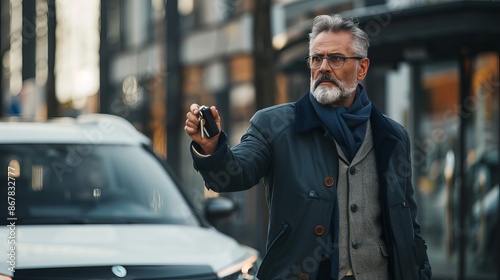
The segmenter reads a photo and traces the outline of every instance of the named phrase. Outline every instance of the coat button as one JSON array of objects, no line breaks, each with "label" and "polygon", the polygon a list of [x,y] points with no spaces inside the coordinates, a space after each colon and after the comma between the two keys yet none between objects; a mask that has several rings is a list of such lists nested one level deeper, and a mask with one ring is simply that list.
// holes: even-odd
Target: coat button
[{"label": "coat button", "polygon": [[314,229],[314,233],[318,236],[320,236],[324,234],[325,230],[324,226],[320,225],[317,225]]},{"label": "coat button", "polygon": [[309,275],[305,273],[301,273],[299,276],[299,280],[308,280],[310,279]]},{"label": "coat button", "polygon": [[334,184],[334,179],[331,177],[326,177],[324,180],[324,185],[329,188],[333,186]]},{"label": "coat button", "polygon": [[356,172],[356,168],[355,167],[351,167],[349,171],[351,175],[354,175]]},{"label": "coat button", "polygon": [[350,207],[350,208],[352,212],[356,212],[358,208],[357,204],[352,204]]},{"label": "coat button", "polygon": [[355,249],[359,248],[359,243],[356,241],[352,241],[351,244],[353,249]]}]

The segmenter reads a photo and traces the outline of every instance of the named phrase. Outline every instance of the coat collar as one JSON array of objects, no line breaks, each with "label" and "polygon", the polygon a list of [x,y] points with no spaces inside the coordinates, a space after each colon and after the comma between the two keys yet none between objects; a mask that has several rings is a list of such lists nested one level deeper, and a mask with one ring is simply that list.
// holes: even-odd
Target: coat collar
[{"label": "coat collar", "polygon": [[316,112],[314,109],[313,105],[310,100],[309,96],[309,92],[296,102],[296,131],[299,133],[303,133],[310,130],[317,128],[322,128],[323,125]]},{"label": "coat collar", "polygon": [[[309,97],[309,92],[296,102],[296,131],[299,133],[303,133],[316,128],[323,128],[322,122],[316,113]],[[380,147],[386,137],[393,138],[391,139],[402,141],[400,132],[399,134],[394,125],[390,123],[387,119],[379,110],[372,106],[372,109],[370,117],[372,128],[375,147]]]},{"label": "coat collar", "polygon": [[372,110],[370,118],[372,127],[374,142],[375,147],[379,147],[386,139],[391,139],[394,141],[403,141],[401,133],[398,133],[397,129],[395,124],[389,122],[388,118],[383,115],[379,110],[372,106]]}]

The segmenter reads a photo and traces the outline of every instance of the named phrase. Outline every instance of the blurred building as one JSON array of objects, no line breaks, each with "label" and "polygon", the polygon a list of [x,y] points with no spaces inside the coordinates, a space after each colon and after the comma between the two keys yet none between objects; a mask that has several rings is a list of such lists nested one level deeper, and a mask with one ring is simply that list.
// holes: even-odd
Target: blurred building
[{"label": "blurred building", "polygon": [[[371,65],[365,84],[371,99],[378,108],[408,128],[412,138],[413,179],[420,212],[418,218],[426,241],[435,279],[497,279],[500,247],[499,208],[499,137],[500,1],[382,0],[273,0],[270,9],[276,90],[273,103],[292,102],[306,94],[309,88],[309,71],[303,58],[308,55],[308,33],[315,15],[337,13],[356,18],[372,40],[369,55]],[[125,0],[71,1],[39,0],[34,1],[2,1],[1,51],[2,59],[0,112],[2,116],[21,116],[42,119],[55,116],[69,116],[85,112],[102,112],[124,116],[154,141],[156,151],[168,161],[179,177],[187,196],[201,213],[205,197],[217,195],[204,189],[202,179],[193,169],[189,151],[189,140],[183,131],[185,113],[192,102],[217,106],[222,116],[224,129],[230,137],[230,145],[237,145],[257,107],[253,12],[260,0]],[[217,224],[217,228],[264,252],[267,227],[267,209],[263,185],[246,192],[228,194],[240,207],[238,214]],[[74,59],[59,56],[66,44],[82,47],[80,52],[67,54]],[[62,79],[65,73],[77,78],[66,91],[56,85],[72,79]],[[74,64],[59,67],[61,62]]]},{"label": "blurred building", "polygon": [[166,97],[168,74],[166,68],[165,38],[166,34],[165,1],[113,0],[109,1],[101,1],[100,59],[100,112],[113,114],[121,116],[132,122],[134,126],[152,139],[157,153],[166,159],[166,112],[168,108],[165,101]]}]

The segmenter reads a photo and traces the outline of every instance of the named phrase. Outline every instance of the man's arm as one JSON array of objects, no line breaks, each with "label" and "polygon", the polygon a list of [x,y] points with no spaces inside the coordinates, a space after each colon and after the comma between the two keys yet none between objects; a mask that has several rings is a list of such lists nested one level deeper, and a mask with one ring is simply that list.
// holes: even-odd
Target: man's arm
[{"label": "man's arm", "polygon": [[[204,179],[207,187],[217,192],[223,192],[240,191],[248,189],[257,184],[269,169],[271,160],[271,151],[270,146],[267,140],[260,131],[258,127],[261,122],[260,114],[258,112],[252,119],[249,128],[239,144],[230,150],[228,144],[227,136],[223,131],[216,136],[217,141],[212,140],[208,141],[199,137],[197,129],[197,121],[189,114],[196,115],[196,110],[188,112],[185,131],[190,135],[193,140],[190,148],[195,168],[198,170]],[[220,117],[218,113],[214,116],[220,128]],[[196,109],[197,104],[193,104],[190,109]],[[214,106],[212,112],[214,114]]]}]

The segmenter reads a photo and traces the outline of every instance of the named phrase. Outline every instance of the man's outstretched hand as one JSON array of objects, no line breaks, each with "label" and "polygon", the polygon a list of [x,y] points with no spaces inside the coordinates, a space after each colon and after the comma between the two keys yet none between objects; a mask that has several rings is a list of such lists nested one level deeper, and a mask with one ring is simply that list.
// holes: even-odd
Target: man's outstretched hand
[{"label": "man's outstretched hand", "polygon": [[212,154],[216,150],[221,129],[221,121],[220,116],[215,106],[211,106],[210,110],[214,118],[219,129],[219,133],[211,138],[206,137],[202,137],[199,125],[200,124],[199,113],[199,105],[195,103],[191,104],[189,112],[186,115],[186,120],[184,129],[187,134],[191,137],[193,141],[199,144],[203,151],[197,151],[206,155]]}]

